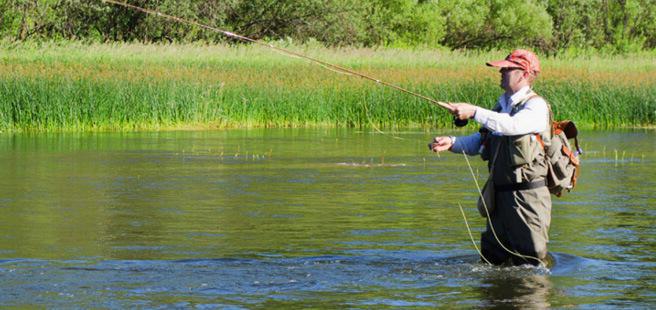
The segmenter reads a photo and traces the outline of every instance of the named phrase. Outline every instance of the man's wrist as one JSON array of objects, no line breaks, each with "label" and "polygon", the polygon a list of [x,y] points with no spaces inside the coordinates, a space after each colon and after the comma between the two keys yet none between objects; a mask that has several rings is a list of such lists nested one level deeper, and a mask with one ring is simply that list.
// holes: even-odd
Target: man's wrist
[{"label": "man's wrist", "polygon": [[449,136],[450,141],[451,139],[451,144],[449,148],[449,150],[451,150],[455,144],[456,140],[456,137],[454,136]]}]

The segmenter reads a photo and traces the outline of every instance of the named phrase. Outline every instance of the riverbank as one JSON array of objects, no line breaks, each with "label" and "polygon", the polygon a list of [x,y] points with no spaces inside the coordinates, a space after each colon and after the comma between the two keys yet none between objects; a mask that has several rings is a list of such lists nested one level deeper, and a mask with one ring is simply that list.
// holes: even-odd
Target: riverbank
[{"label": "riverbank", "polygon": [[[0,131],[67,131],[193,129],[273,127],[372,127],[392,129],[398,127],[451,127],[450,115],[426,102],[360,78],[332,72],[301,59],[291,58],[257,46],[154,45],[126,44],[84,45],[77,43],[5,45],[0,49]],[[645,54],[631,56],[562,58],[558,59],[543,57],[543,72],[535,86],[536,91],[549,100],[558,119],[572,119],[585,128],[652,127],[656,124],[656,56]],[[325,61],[342,65],[443,101],[470,102],[490,108],[500,93],[497,70],[483,66],[485,61],[504,57],[505,52],[471,53],[429,50],[361,49],[330,49],[314,46],[285,46],[291,49]]]}]

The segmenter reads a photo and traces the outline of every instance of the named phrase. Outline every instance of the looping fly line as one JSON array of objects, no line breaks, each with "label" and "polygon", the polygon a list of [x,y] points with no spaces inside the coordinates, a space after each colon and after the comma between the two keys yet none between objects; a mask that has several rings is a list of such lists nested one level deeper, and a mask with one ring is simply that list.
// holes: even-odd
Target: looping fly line
[{"label": "looping fly line", "polygon": [[192,25],[205,29],[220,33],[228,37],[252,43],[272,49],[282,53],[288,56],[299,57],[320,65],[325,68],[337,72],[357,76],[394,89],[427,101],[444,109],[452,110],[451,104],[447,102],[442,102],[421,94],[406,89],[397,85],[389,83],[355,71],[338,65],[333,64],[296,52],[237,34],[211,26],[194,21],[166,14],[153,10],[144,8],[123,2],[119,2],[114,0],[101,0],[104,2],[120,6],[153,15],[185,24]]}]

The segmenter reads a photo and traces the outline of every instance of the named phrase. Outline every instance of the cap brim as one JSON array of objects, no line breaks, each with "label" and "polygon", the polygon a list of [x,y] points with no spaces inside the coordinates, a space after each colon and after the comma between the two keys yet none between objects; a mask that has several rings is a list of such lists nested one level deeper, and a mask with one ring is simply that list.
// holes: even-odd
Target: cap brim
[{"label": "cap brim", "polygon": [[497,61],[491,61],[486,63],[487,66],[503,68],[521,68],[523,67],[518,64],[507,60],[501,60]]}]

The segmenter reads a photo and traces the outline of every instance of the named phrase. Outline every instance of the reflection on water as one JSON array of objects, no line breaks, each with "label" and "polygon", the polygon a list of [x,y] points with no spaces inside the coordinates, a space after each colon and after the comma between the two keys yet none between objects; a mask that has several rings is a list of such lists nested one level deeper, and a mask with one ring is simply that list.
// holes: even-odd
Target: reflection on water
[{"label": "reflection on water", "polygon": [[[471,227],[480,233],[484,223],[474,208],[474,185],[459,155],[431,155],[424,147],[431,134],[417,131],[399,132],[397,140],[380,134],[344,130],[292,129],[191,132],[68,134],[24,134],[0,136],[0,298],[0,304],[12,306],[99,307],[251,307],[258,304],[268,307],[507,307],[527,308],[619,306],[646,307],[655,302],[654,225],[656,142],[654,131],[584,132],[584,169],[577,190],[554,202],[550,249],[556,262],[551,270],[519,267],[503,268],[481,265],[470,242],[457,203],[466,205]],[[473,159],[474,167],[483,178],[485,164]]]},{"label": "reflection on water", "polygon": [[482,280],[481,293],[481,298],[485,306],[500,307],[513,307],[539,309],[545,309],[550,308],[549,298],[552,293],[552,285],[548,275],[542,274],[535,274],[533,270],[529,272],[518,272],[513,270],[512,272],[503,271],[506,275],[491,276]]}]

